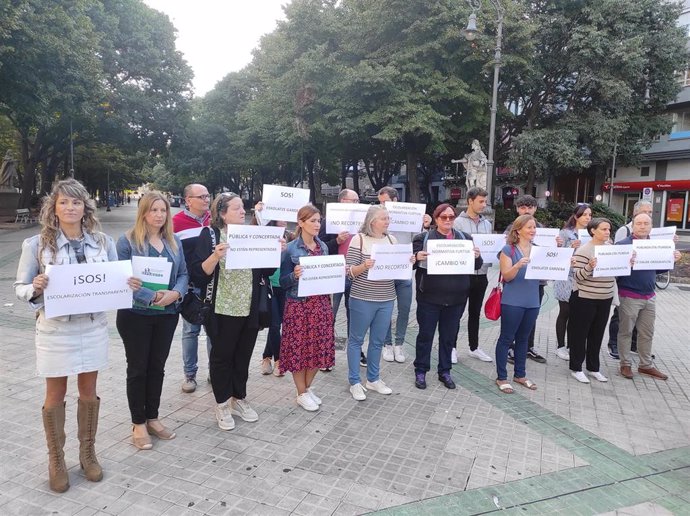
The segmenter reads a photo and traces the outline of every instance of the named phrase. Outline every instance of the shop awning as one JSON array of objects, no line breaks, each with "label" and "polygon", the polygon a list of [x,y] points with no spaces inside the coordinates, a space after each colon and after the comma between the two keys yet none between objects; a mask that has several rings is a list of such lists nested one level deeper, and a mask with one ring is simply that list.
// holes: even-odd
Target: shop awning
[{"label": "shop awning", "polygon": [[[656,191],[661,190],[690,190],[690,180],[680,180],[660,181],[645,181],[623,182],[614,182],[613,187],[615,191],[641,191],[645,188],[651,188]],[[609,191],[611,186],[610,183],[604,183],[602,187],[604,191]]]}]

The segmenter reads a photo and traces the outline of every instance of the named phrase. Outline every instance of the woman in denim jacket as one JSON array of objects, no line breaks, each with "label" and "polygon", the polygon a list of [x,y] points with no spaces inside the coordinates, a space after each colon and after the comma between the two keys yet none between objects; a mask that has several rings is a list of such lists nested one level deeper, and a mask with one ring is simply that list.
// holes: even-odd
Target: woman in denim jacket
[{"label": "woman in denim jacket", "polygon": [[297,294],[302,268],[299,264],[300,257],[328,255],[327,245],[317,237],[321,226],[321,215],[318,209],[311,205],[306,205],[297,212],[298,224],[295,239],[288,246],[282,257],[281,266],[280,284],[286,291],[286,303],[283,321],[283,332],[280,349],[280,371],[291,371],[297,390],[296,402],[307,411],[317,411],[322,400],[314,393],[311,386],[318,370],[333,367],[335,358],[335,345],[333,327],[333,316],[329,295],[318,295],[300,298]]},{"label": "woman in denim jacket", "polygon": [[158,418],[165,366],[178,320],[178,305],[188,287],[188,274],[181,241],[173,232],[169,201],[163,194],[154,191],[144,194],[139,203],[135,225],[117,241],[117,252],[120,260],[130,260],[132,256],[159,257],[173,263],[167,289],[158,290],[142,287],[134,292],[134,306],[130,309],[118,310],[116,324],[124,344],[127,361],[127,394],[133,427],[132,442],[137,448],[147,450],[152,448],[150,433],[164,440],[174,439],[175,434],[162,425]]},{"label": "woman in denim jacket", "polygon": [[63,492],[69,488],[69,479],[64,457],[65,431],[65,400],[68,376],[77,374],[79,395],[77,414],[80,464],[88,481],[102,480],[102,471],[94,450],[100,403],[96,390],[98,371],[107,366],[108,337],[106,313],[101,312],[46,318],[44,308],[43,292],[49,282],[45,271],[47,264],[55,265],[117,261],[114,240],[99,231],[95,204],[82,184],[72,178],[54,183],[51,194],[44,198],[40,216],[41,230],[39,234],[24,241],[14,286],[18,298],[29,303],[36,311],[36,350],[37,374],[45,378],[46,392],[42,412],[49,456],[49,484],[52,491]]}]

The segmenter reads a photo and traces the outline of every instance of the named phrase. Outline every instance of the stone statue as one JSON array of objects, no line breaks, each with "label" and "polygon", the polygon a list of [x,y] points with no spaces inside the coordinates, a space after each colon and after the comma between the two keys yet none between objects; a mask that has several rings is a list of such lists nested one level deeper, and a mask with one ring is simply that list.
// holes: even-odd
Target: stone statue
[{"label": "stone statue", "polygon": [[12,151],[8,150],[3,160],[2,165],[0,168],[0,189],[14,191],[14,181],[17,175],[17,160],[13,156]]},{"label": "stone statue", "polygon": [[466,185],[467,189],[475,187],[486,189],[487,183],[487,158],[481,149],[479,141],[475,139],[472,142],[472,152],[465,155],[462,161],[467,173],[466,176]]}]

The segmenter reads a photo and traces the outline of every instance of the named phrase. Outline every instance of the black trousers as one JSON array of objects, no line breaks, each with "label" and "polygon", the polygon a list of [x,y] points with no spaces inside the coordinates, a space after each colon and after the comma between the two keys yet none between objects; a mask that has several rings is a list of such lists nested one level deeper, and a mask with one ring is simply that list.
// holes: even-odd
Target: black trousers
[{"label": "black trousers", "polygon": [[487,275],[481,274],[470,275],[470,286],[468,298],[468,342],[470,350],[473,351],[477,349],[479,345],[479,324],[483,302],[488,283]]},{"label": "black trousers", "polygon": [[567,328],[570,311],[570,302],[560,301],[559,299],[559,312],[556,321],[556,329],[557,347],[561,348],[565,346]]},{"label": "black trousers", "polygon": [[174,333],[178,322],[179,314],[141,315],[127,309],[117,311],[116,326],[123,341],[127,360],[127,394],[132,423],[143,424],[148,419],[157,419],[159,410],[165,367]]},{"label": "black trousers", "polygon": [[599,355],[604,333],[608,322],[612,298],[599,300],[580,298],[577,291],[573,291],[570,298],[570,313],[567,331],[570,350],[570,371],[582,371],[582,363],[586,360],[586,369],[592,372],[598,372],[600,367]]},{"label": "black trousers", "polygon": [[258,334],[258,328],[249,328],[249,317],[237,317],[214,314],[215,322],[215,330],[211,338],[212,345],[210,359],[210,374],[214,396],[217,403],[224,403],[231,397],[243,400],[246,396],[246,388],[249,372],[249,365]]}]

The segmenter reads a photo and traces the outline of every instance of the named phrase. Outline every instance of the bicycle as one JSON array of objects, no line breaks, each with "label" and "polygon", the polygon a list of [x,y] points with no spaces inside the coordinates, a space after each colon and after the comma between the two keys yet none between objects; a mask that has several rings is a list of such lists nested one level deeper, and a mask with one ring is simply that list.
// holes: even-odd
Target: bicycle
[{"label": "bicycle", "polygon": [[670,271],[665,271],[656,275],[655,282],[656,288],[663,290],[669,286],[670,282]]}]

